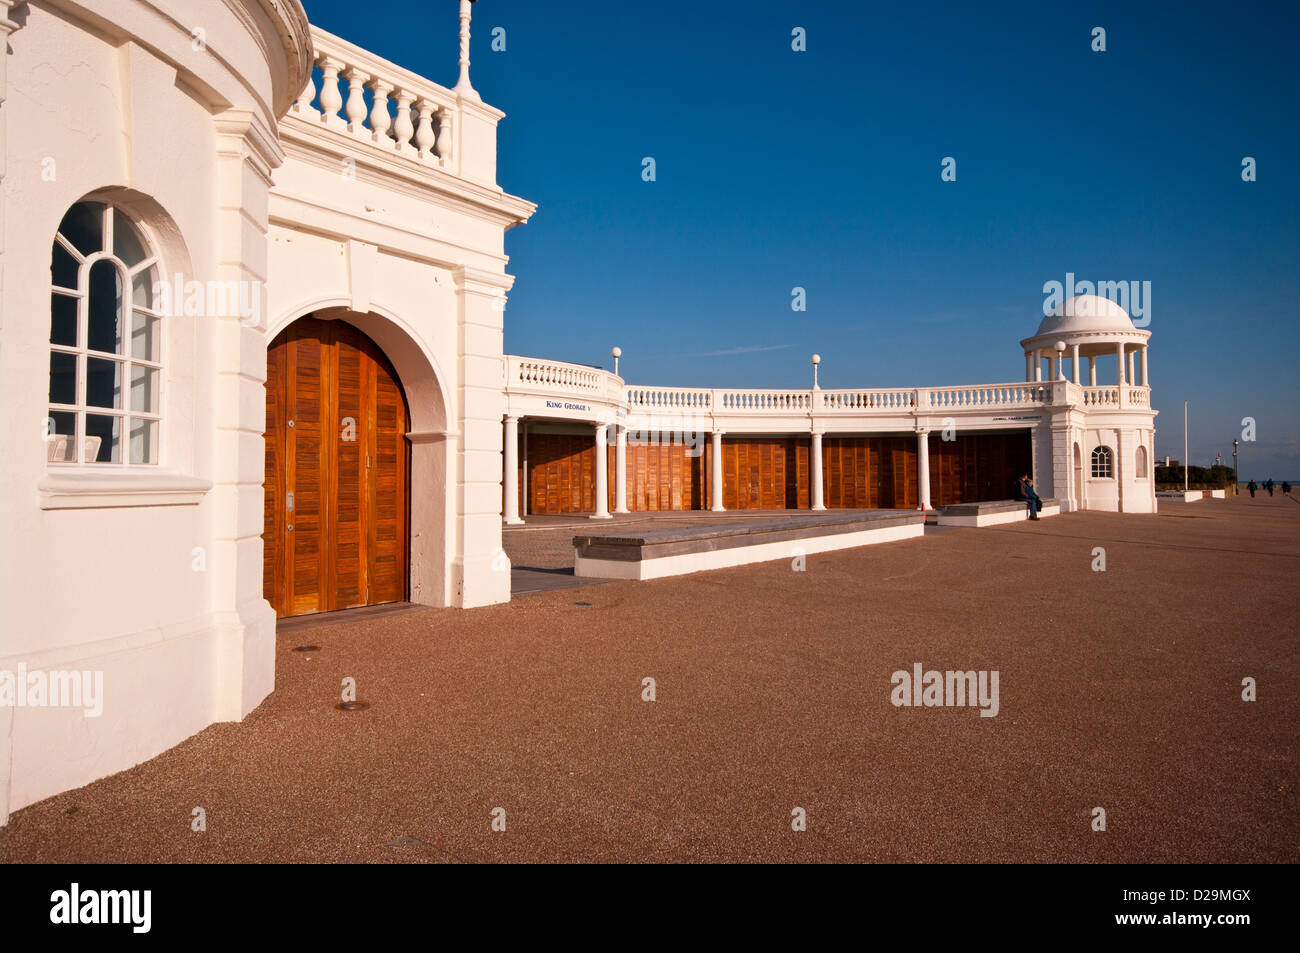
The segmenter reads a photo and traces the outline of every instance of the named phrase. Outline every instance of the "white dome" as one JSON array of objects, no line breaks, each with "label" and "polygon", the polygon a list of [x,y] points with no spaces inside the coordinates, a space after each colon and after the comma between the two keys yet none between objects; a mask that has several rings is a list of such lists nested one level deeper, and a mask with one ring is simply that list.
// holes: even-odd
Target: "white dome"
[{"label": "white dome", "polygon": [[1037,335],[1092,331],[1132,331],[1136,329],[1126,311],[1117,304],[1103,297],[1084,293],[1074,297],[1057,306],[1040,324]]}]

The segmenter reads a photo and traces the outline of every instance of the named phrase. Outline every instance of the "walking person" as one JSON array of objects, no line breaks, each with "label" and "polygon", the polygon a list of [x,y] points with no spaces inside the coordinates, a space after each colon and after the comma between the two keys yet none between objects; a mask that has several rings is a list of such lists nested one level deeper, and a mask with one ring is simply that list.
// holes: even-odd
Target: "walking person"
[{"label": "walking person", "polygon": [[1290,483],[1284,480],[1281,485],[1282,491],[1285,495],[1289,495],[1292,488]]},{"label": "walking person", "polygon": [[1249,492],[1252,499],[1255,497],[1256,491],[1258,487],[1255,481],[1253,479],[1249,481],[1247,488]]},{"label": "walking person", "polygon": [[1265,482],[1264,487],[1267,491],[1270,497],[1274,496],[1273,495],[1274,487],[1274,481],[1270,478]]}]

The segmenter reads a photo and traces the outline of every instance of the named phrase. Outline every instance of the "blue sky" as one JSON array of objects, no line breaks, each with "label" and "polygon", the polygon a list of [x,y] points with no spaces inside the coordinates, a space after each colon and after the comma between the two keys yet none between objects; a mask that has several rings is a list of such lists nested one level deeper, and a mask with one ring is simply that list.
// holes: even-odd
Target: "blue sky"
[{"label": "blue sky", "polygon": [[[499,183],[540,206],[532,221],[506,235],[515,284],[506,313],[506,351],[610,367],[609,347],[622,346],[621,372],[633,383],[696,386],[808,387],[810,353],[820,352],[822,387],[989,383],[1019,380],[1025,367],[1018,342],[1038,327],[1047,280],[1151,281],[1151,369],[1159,455],[1182,456],[1182,402],[1191,401],[1191,461],[1205,465],[1254,417],[1258,442],[1243,445],[1241,477],[1300,477],[1300,343],[1300,71],[1294,51],[1300,3],[1068,3],[873,4],[860,2],[660,4],[484,0],[475,4],[471,76],[484,99],[507,112],[499,134]],[[338,0],[304,0],[313,22],[445,86],[456,82],[455,0],[393,0],[364,9]],[[807,312],[791,311],[791,288],[806,288]],[[956,182],[939,179],[944,156],[956,158]],[[1240,178],[1245,155],[1257,159],[1257,182]],[[657,181],[642,181],[642,158],[655,158]],[[807,52],[791,50],[793,28],[806,30]],[[1090,49],[1096,26],[1106,29],[1106,52]],[[490,49],[495,27],[505,29],[505,51]]]}]

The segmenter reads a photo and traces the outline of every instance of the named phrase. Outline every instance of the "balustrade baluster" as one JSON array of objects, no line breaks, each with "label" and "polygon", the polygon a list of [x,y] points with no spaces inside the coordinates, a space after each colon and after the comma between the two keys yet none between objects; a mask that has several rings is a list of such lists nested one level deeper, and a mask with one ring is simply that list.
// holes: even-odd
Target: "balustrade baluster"
[{"label": "balustrade baluster", "polygon": [[295,113],[306,116],[307,115],[320,116],[319,112],[312,104],[316,97],[316,89],[314,71],[309,70],[305,87],[299,95],[292,108]]},{"label": "balustrade baluster", "polygon": [[431,117],[435,108],[434,104],[426,99],[421,98],[417,105],[419,121],[415,136],[415,141],[420,159],[426,159],[430,157],[430,151],[436,140],[436,137],[431,124]]},{"label": "balustrade baluster", "polygon": [[373,101],[369,119],[372,141],[380,143],[391,138],[389,131],[391,120],[388,108],[389,94],[393,90],[393,85],[377,78],[373,78],[369,84],[373,97]]},{"label": "balustrade baluster", "polygon": [[342,124],[338,114],[343,104],[343,100],[338,85],[339,71],[343,68],[344,64],[330,57],[326,56],[321,58],[320,62],[322,70],[322,86],[319,96],[319,101],[321,109],[321,120],[328,124],[335,125]]},{"label": "balustrade baluster", "polygon": [[348,132],[358,135],[365,133],[364,121],[367,112],[364,100],[364,86],[370,77],[364,72],[354,67],[347,70],[345,77],[349,86],[349,93],[345,109]]}]

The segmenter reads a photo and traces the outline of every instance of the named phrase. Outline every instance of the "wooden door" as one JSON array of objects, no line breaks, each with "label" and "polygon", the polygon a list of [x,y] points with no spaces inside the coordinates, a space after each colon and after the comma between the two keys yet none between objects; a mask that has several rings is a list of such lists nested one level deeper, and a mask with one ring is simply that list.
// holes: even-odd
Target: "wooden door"
[{"label": "wooden door", "polygon": [[590,513],[595,511],[595,435],[530,433],[527,446],[529,514],[561,514]]},{"label": "wooden door", "polygon": [[301,318],[278,336],[268,350],[264,502],[264,595],[281,617],[397,601],[407,598],[409,449],[407,445],[408,411],[397,375],[378,347],[357,329],[343,322]]},{"label": "wooden door", "polygon": [[[626,449],[625,463],[626,475],[626,501],[629,510],[633,512],[704,509],[708,508],[706,483],[707,463],[707,434],[699,450],[694,450],[690,444],[661,439],[656,433],[653,440],[630,442]],[[616,476],[615,450],[612,445],[609,449],[609,498],[612,511]]]}]

